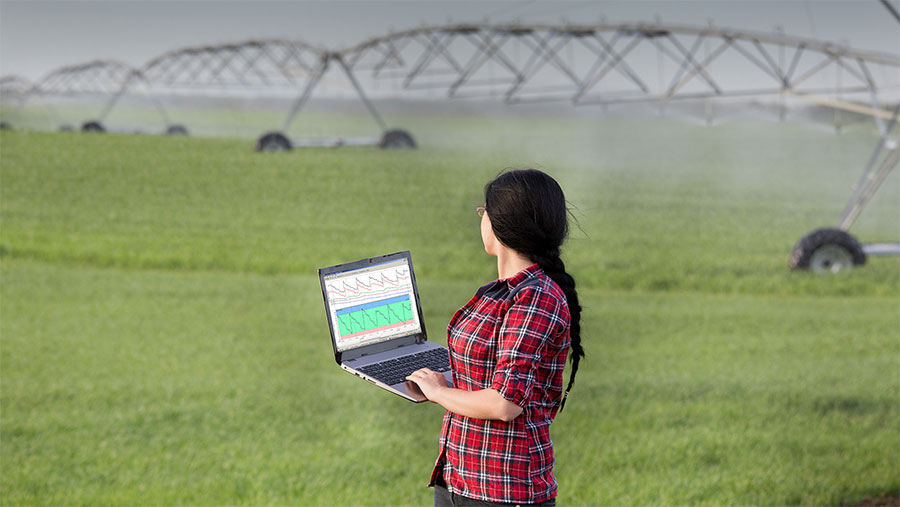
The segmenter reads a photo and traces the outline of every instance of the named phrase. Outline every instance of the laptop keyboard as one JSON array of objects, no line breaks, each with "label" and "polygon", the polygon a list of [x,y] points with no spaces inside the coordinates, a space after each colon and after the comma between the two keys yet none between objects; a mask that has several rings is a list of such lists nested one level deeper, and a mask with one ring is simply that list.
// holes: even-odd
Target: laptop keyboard
[{"label": "laptop keyboard", "polygon": [[450,371],[449,359],[447,350],[442,348],[437,348],[365,366],[357,370],[387,385],[393,385],[404,381],[409,374],[421,368],[428,368],[437,372]]}]

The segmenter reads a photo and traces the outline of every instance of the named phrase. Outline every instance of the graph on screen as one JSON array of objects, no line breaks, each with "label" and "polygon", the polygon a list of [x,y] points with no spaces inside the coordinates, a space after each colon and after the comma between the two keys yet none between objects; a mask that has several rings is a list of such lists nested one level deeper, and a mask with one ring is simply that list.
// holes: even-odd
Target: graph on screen
[{"label": "graph on screen", "polygon": [[409,266],[405,258],[328,276],[325,280],[325,287],[331,310],[332,326],[336,334],[336,343],[339,350],[361,346],[415,333],[421,330]]},{"label": "graph on screen", "polygon": [[388,299],[342,309],[336,312],[342,339],[351,338],[375,330],[385,330],[409,324],[413,322],[410,300],[408,294]]}]

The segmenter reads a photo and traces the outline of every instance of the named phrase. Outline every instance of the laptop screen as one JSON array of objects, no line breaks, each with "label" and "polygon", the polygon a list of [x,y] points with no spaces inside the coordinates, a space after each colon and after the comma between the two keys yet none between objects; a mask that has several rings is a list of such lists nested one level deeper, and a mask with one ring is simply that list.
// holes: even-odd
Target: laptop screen
[{"label": "laptop screen", "polygon": [[407,257],[376,264],[370,264],[363,267],[330,273],[323,276],[328,309],[337,348],[339,352],[423,332]]}]

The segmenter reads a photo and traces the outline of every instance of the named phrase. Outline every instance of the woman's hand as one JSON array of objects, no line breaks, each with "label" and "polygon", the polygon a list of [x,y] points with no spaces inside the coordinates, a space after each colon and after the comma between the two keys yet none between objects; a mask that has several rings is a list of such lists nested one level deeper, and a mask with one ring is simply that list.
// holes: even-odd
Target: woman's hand
[{"label": "woman's hand", "polygon": [[424,395],[431,401],[435,401],[434,394],[441,389],[448,388],[446,379],[442,373],[435,372],[427,368],[422,368],[410,374],[406,379],[415,382],[419,387]]},{"label": "woman's hand", "polygon": [[523,408],[507,400],[497,391],[493,389],[484,389],[476,391],[461,390],[448,386],[444,375],[426,368],[422,368],[410,374],[406,379],[416,383],[427,399],[442,406],[448,410],[457,414],[469,417],[488,420],[500,420],[508,422],[516,418],[523,412]]}]

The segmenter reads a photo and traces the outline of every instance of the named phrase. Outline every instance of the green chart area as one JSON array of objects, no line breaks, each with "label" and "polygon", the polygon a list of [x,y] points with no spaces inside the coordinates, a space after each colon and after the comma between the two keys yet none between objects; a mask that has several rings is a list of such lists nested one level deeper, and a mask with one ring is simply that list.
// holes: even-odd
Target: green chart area
[{"label": "green chart area", "polygon": [[342,338],[349,338],[357,334],[398,325],[411,321],[413,318],[409,296],[401,296],[372,303],[346,308],[336,312],[340,334]]}]

